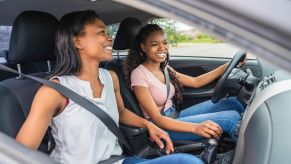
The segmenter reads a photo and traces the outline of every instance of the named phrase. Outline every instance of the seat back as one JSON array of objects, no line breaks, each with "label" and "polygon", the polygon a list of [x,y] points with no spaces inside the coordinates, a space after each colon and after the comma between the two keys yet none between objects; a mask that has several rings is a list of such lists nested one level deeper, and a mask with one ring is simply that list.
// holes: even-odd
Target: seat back
[{"label": "seat back", "polygon": [[[44,62],[47,60],[51,60],[55,58],[54,52],[55,36],[58,22],[55,17],[47,13],[36,11],[25,11],[18,16],[15,21],[12,32],[10,48],[9,53],[7,58],[8,62],[20,64],[25,64],[33,62]],[[28,114],[35,94],[40,86],[40,84],[25,78],[11,78],[0,82],[0,131],[7,134],[12,137],[16,136],[19,130]],[[34,74],[36,76],[44,78],[49,75],[45,72]],[[47,149],[47,144],[43,143],[40,148],[41,150],[46,151]]]},{"label": "seat back", "polygon": [[[129,17],[125,19],[121,22],[114,41],[113,48],[116,50],[126,50],[130,49],[133,43],[138,32],[141,28],[142,24],[138,19]],[[123,73],[122,65],[122,61],[120,60],[115,60],[117,61],[113,61],[106,64],[105,68],[112,70],[116,73],[119,79],[120,86],[120,90],[125,106],[133,112],[139,116],[143,116],[143,115],[135,97],[133,93],[130,88],[129,89],[125,81],[125,77]]]},{"label": "seat back", "polygon": [[[17,69],[17,64],[21,64],[21,72],[28,74],[40,72],[44,72],[48,71],[47,60],[54,60],[55,56],[50,54],[54,54],[54,46],[55,34],[57,26],[58,21],[55,17],[47,13],[38,11],[24,11],[15,19],[11,33],[10,43],[8,52],[6,52],[6,61],[5,65],[13,69]],[[0,71],[0,81],[9,78],[17,76],[3,71]]]},{"label": "seat back", "polygon": [[119,81],[121,95],[123,99],[125,107],[129,109],[133,112],[139,116],[144,117],[142,112],[140,108],[136,98],[132,90],[127,86],[123,72],[122,67],[122,61],[118,60],[115,61],[111,62],[110,62],[106,64],[105,68],[113,71],[117,74]]}]

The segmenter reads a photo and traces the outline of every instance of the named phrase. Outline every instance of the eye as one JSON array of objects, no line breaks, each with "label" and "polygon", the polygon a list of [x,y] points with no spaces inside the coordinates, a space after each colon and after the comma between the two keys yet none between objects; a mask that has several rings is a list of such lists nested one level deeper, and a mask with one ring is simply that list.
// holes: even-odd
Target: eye
[{"label": "eye", "polygon": [[168,45],[168,41],[166,41],[165,40],[164,45]]},{"label": "eye", "polygon": [[104,30],[102,30],[97,33],[99,34],[106,34],[106,31]]},{"label": "eye", "polygon": [[159,45],[156,43],[151,43],[152,48],[153,47]]}]

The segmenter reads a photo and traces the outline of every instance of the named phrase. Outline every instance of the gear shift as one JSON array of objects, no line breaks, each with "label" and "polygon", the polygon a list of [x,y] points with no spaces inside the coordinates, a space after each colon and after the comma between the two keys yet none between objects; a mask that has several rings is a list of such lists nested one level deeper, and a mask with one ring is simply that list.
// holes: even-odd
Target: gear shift
[{"label": "gear shift", "polygon": [[203,159],[206,164],[210,164],[214,162],[217,152],[218,148],[218,143],[216,139],[210,138],[212,139],[209,139],[207,144],[206,145],[206,146],[201,154],[202,161]]}]

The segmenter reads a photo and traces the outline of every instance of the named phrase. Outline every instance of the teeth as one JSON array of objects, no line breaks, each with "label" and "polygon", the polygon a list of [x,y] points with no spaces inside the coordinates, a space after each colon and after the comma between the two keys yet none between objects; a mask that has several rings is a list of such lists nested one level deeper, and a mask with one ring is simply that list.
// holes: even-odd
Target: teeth
[{"label": "teeth", "polygon": [[112,46],[105,46],[105,49],[108,50],[112,50]]},{"label": "teeth", "polygon": [[157,56],[162,57],[166,57],[167,54],[165,53],[158,53]]}]

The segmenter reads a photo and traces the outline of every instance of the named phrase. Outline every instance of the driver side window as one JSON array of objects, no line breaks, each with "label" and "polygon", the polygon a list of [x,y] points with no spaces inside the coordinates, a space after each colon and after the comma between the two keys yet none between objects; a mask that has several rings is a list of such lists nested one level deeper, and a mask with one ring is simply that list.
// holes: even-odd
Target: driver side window
[{"label": "driver side window", "polygon": [[[167,36],[170,45],[169,52],[171,56],[185,56],[202,57],[223,58],[232,58],[234,55],[240,48],[233,45],[220,40],[213,36],[199,30],[194,27],[190,26],[172,19],[154,19],[150,22],[157,24],[163,28]],[[256,59],[254,55],[248,54],[248,59]]]}]

